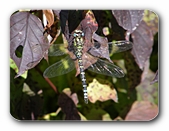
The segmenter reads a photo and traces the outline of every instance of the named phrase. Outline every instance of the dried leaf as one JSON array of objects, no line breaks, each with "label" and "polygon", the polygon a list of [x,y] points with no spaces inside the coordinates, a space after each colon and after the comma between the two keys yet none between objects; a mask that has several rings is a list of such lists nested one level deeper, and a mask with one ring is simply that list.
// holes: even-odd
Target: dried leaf
[{"label": "dried leaf", "polygon": [[154,119],[158,114],[158,108],[157,106],[152,104],[148,101],[137,101],[133,103],[132,107],[127,115],[125,119],[127,121],[149,121]]},{"label": "dried leaf", "polygon": [[144,11],[145,10],[113,10],[112,12],[116,19],[119,25],[123,27],[123,28],[131,33],[135,30],[140,23],[143,17]]},{"label": "dried leaf", "polygon": [[[50,19],[53,19],[51,20],[50,21],[50,23],[48,22],[48,23],[45,28],[45,33],[46,31],[49,35],[50,33],[51,38],[52,36],[50,43],[51,46],[56,40],[60,34],[60,29],[61,31],[59,20],[59,16],[57,16],[58,14],[56,16],[56,14],[52,12],[52,16],[51,15],[49,16],[53,18],[51,18]],[[49,19],[49,18],[46,20],[48,20],[49,21],[49,20],[48,19]]]},{"label": "dried leaf", "polygon": [[54,21],[54,15],[52,10],[43,10],[44,15],[45,15],[48,22],[48,24],[46,26],[49,28],[53,25]]},{"label": "dried leaf", "polygon": [[110,100],[111,99],[115,101],[116,103],[118,100],[117,93],[115,89],[111,89],[109,85],[99,83],[96,79],[93,79],[93,82],[89,84],[88,89],[87,87],[88,93],[88,97],[90,101],[90,102],[94,103],[98,100],[103,102],[104,101]]},{"label": "dried leaf", "polygon": [[[46,36],[43,35],[43,27],[41,22],[39,18],[34,15],[33,15],[28,12],[18,12],[11,16],[10,21],[10,56],[15,62],[19,70],[19,71],[16,77],[20,76],[22,74],[27,70],[32,68],[38,64],[41,60],[42,58],[47,56],[47,53],[46,53],[49,47],[49,43]],[[20,59],[15,53],[18,47],[22,47],[23,49]]]},{"label": "dried leaf", "polygon": [[153,41],[153,36],[152,32],[149,28],[144,21],[142,21],[137,29],[138,30],[136,30],[132,33],[133,43],[132,53],[135,58],[136,61],[140,68],[140,69],[144,70],[143,69],[145,65],[145,63],[149,58],[150,56],[152,51]]}]

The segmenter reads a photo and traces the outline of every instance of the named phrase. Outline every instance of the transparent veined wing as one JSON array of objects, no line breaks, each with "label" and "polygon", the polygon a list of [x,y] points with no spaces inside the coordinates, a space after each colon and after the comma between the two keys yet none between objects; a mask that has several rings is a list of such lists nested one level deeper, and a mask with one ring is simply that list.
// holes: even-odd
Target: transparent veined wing
[{"label": "transparent veined wing", "polygon": [[43,74],[44,77],[50,78],[61,75],[65,74],[73,70],[75,67],[74,61],[68,56],[65,57],[65,58],[55,63],[46,69]]},{"label": "transparent veined wing", "polygon": [[90,50],[88,51],[91,55],[102,58],[106,58],[107,60],[111,61],[110,59],[110,55],[114,54],[115,53],[121,52],[131,49],[133,44],[132,43],[132,42],[124,40],[125,41],[115,41],[106,43],[102,43],[102,44],[98,42],[94,42],[94,46],[90,48]]},{"label": "transparent veined wing", "polygon": [[113,77],[117,77],[119,78],[124,77],[124,75],[123,70],[119,67],[108,61],[103,60],[99,59],[98,59],[96,63],[89,65],[91,66],[87,69],[89,70],[96,73],[109,76]]},{"label": "transparent veined wing", "polygon": [[51,45],[48,51],[48,55],[51,56],[60,56],[66,54],[67,50],[67,48],[63,45],[65,44],[54,44],[52,45]]},{"label": "transparent veined wing", "polygon": [[109,47],[109,53],[111,54],[112,52],[112,54],[121,52],[126,51],[132,48],[133,44],[133,43],[129,41],[124,40],[122,41],[116,41],[110,42],[108,43]]}]

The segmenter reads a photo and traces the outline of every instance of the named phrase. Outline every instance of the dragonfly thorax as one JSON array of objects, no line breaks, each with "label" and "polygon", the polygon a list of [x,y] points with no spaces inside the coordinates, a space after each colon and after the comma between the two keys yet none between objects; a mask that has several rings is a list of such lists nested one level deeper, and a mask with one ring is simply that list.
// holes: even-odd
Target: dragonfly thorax
[{"label": "dragonfly thorax", "polygon": [[84,44],[84,33],[80,30],[75,30],[74,35],[73,33],[74,39],[73,41],[74,53],[78,59],[82,57],[82,52]]}]

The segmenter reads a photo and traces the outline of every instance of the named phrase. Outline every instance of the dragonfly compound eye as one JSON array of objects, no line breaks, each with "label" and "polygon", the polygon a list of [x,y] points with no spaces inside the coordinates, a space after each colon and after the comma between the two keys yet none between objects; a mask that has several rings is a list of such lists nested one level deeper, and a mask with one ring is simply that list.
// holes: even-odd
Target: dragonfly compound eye
[{"label": "dragonfly compound eye", "polygon": [[82,34],[82,37],[84,37],[84,33],[82,32],[81,36]]},{"label": "dragonfly compound eye", "polygon": [[75,37],[78,35],[75,33],[72,35]]}]

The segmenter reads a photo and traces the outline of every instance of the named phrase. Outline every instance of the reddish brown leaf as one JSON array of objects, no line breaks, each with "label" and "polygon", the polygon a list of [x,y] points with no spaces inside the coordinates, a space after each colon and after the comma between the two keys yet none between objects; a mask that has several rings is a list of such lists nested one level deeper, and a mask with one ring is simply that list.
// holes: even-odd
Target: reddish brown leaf
[{"label": "reddish brown leaf", "polygon": [[89,49],[92,45],[93,44],[92,41],[93,34],[97,31],[98,27],[98,25],[94,15],[93,12],[89,10],[88,12],[87,10],[85,17],[81,22],[77,28],[78,29],[82,30],[84,32],[85,36],[85,45],[84,50],[86,51],[90,50]]},{"label": "reddish brown leaf", "polygon": [[113,10],[112,12],[116,19],[119,25],[123,27],[123,28],[131,33],[135,30],[140,23],[143,17],[144,10]]},{"label": "reddish brown leaf", "polygon": [[158,82],[158,70],[157,70],[155,75],[151,83],[152,84],[156,82]]},{"label": "reddish brown leaf", "polygon": [[73,93],[71,92],[70,88],[65,88],[63,91],[64,93],[72,99],[75,104],[76,105],[77,105],[79,101],[76,93],[71,94]]},{"label": "reddish brown leaf", "polygon": [[132,33],[133,43],[132,53],[135,58],[136,61],[140,68],[141,69],[143,70],[145,65],[145,63],[149,58],[151,54],[152,50],[153,42],[153,36],[152,32],[145,22],[143,21],[142,21],[137,29]]},{"label": "reddish brown leaf", "polygon": [[108,41],[106,37],[102,37],[98,35],[95,33],[93,35],[93,39],[99,42],[100,46],[99,48],[92,48],[89,52],[93,55],[99,57],[108,59],[111,63],[112,61],[110,59],[109,52],[109,48]]},{"label": "reddish brown leaf", "polygon": [[149,121],[154,119],[158,114],[158,108],[157,106],[152,104],[148,101],[137,101],[135,102],[134,102],[131,109],[127,115],[125,119],[127,121]]},{"label": "reddish brown leaf", "polygon": [[[43,27],[41,22],[39,18],[34,15],[33,15],[28,12],[18,12],[11,16],[10,21],[10,56],[15,62],[19,70],[19,71],[16,77],[20,76],[22,74],[27,70],[32,68],[38,64],[44,56],[45,57],[47,58],[47,53],[46,53],[49,47],[49,43],[46,36],[43,35]],[[16,54],[18,47],[22,47],[22,50],[21,55],[19,58]]]},{"label": "reddish brown leaf", "polygon": [[83,30],[85,30],[85,28],[90,28],[92,32],[93,33],[97,31],[98,27],[98,25],[94,15],[92,11],[90,11],[90,10],[86,12],[86,14],[85,18],[81,23],[81,27],[82,25]]},{"label": "reddish brown leaf", "polygon": [[60,14],[61,10],[53,10],[53,11],[58,18],[59,20],[60,18]]},{"label": "reddish brown leaf", "polygon": [[60,106],[62,110],[65,114],[66,115],[65,120],[80,120],[80,114],[79,116],[78,111],[74,103],[70,97],[64,93],[61,93],[59,97],[58,104]]},{"label": "reddish brown leaf", "polygon": [[136,88],[137,92],[137,96],[138,100],[150,101],[152,103],[158,103],[159,100],[158,99],[159,96],[158,89],[159,91],[158,86],[157,84],[151,84],[151,82],[154,76],[154,72],[153,72],[149,69],[146,73],[142,73],[142,78],[144,74],[145,75],[144,80],[143,78],[141,82]]}]

